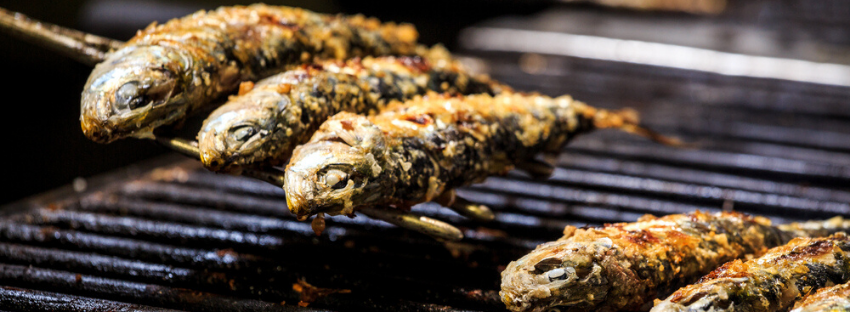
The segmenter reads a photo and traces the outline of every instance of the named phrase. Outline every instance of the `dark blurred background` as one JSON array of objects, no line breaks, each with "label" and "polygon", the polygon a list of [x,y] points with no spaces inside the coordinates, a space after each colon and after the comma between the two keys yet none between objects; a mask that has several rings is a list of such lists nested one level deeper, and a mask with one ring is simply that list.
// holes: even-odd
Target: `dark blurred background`
[{"label": "dark blurred background", "polygon": [[[539,28],[599,35],[614,33],[626,39],[642,39],[659,42],[678,43],[727,51],[837,63],[847,63],[846,45],[850,42],[850,12],[843,0],[730,1],[724,14],[708,16],[675,12],[641,12],[566,1],[493,1],[482,0],[409,2],[389,1],[266,1],[270,4],[298,6],[324,13],[361,13],[387,21],[408,22],[417,25],[422,43],[443,43],[454,51],[465,53],[464,47],[458,44],[458,36],[465,27],[504,16],[543,16],[535,20],[550,23]],[[69,183],[76,177],[87,177],[161,154],[166,151],[150,142],[131,139],[103,145],[88,141],[79,130],[79,96],[91,68],[51,51],[0,33],[0,69],[6,78],[0,88],[5,96],[5,117],[0,125],[3,141],[3,164],[8,167],[0,203],[5,203]],[[223,5],[247,4],[251,1],[68,0],[64,1],[0,1],[0,7],[24,13],[36,19],[124,41],[153,21],[163,21],[202,9],[210,9]],[[525,62],[534,66],[536,59],[525,58]],[[605,23],[613,17],[622,24]],[[522,89],[538,89],[533,86],[518,86]],[[521,18],[513,23],[523,23]]]}]

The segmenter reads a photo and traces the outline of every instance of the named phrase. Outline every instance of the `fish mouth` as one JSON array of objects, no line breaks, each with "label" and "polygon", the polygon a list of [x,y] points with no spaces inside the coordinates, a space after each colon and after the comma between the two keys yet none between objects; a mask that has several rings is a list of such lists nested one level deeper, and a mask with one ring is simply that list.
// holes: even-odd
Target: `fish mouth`
[{"label": "fish mouth", "polygon": [[157,107],[146,107],[135,110],[132,115],[108,113],[109,114],[98,114],[97,111],[88,113],[84,112],[81,116],[81,128],[85,136],[95,142],[104,144],[113,142],[119,139],[130,137],[145,139],[153,139],[153,129],[161,125],[168,124],[163,120],[167,119],[170,112],[163,110],[157,110]]},{"label": "fish mouth", "polygon": [[290,211],[300,219],[310,216],[312,212],[310,201],[306,197],[312,188],[308,187],[305,178],[294,172],[287,170],[284,177],[285,184],[282,188],[285,190],[287,206]]},{"label": "fish mouth", "polygon": [[285,183],[283,187],[286,194],[287,208],[300,220],[305,219],[311,216],[324,211],[322,206],[317,203],[319,202],[316,197],[316,186],[308,177],[291,170],[286,170],[284,179]]},{"label": "fish mouth", "polygon": [[84,135],[91,140],[98,143],[105,144],[110,143],[117,139],[117,138],[112,135],[112,131],[107,128],[100,122],[84,116],[81,119],[81,128]]},{"label": "fish mouth", "polygon": [[238,174],[244,169],[246,169],[246,166],[236,162],[237,159],[231,157],[227,158],[220,157],[216,158],[208,157],[210,156],[202,154],[202,161],[205,166],[210,170],[223,173]]},{"label": "fish mouth", "polygon": [[229,166],[231,162],[230,159],[225,159],[219,154],[213,151],[205,150],[202,149],[200,155],[201,161],[204,165],[204,166],[213,171],[222,171],[222,169]]},{"label": "fish mouth", "polygon": [[206,168],[212,171],[230,173],[239,172],[247,162],[242,161],[241,153],[230,153],[222,150],[216,147],[218,145],[224,144],[223,140],[216,140],[216,136],[212,135],[203,135],[199,137],[200,160]]}]

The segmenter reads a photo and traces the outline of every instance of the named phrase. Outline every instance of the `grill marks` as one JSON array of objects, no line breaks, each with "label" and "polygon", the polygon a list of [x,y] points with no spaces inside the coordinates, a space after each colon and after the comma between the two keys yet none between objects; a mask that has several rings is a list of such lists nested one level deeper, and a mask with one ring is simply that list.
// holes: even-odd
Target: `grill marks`
[{"label": "grill marks", "polygon": [[[436,255],[430,259],[414,258],[378,251],[400,249],[399,246],[368,240],[371,245],[363,247],[376,248],[370,256],[365,257],[341,244],[330,242],[321,242],[332,248],[315,254],[306,262],[325,263],[322,259],[341,257],[341,259],[364,259],[347,266],[347,261],[333,265],[334,270],[330,271],[320,264],[304,266],[302,262],[289,263],[285,260],[273,260],[269,258],[253,256],[238,251],[212,250],[205,255],[199,250],[192,256],[171,263],[179,267],[192,266],[199,266],[202,271],[198,271],[176,268],[182,275],[172,272],[167,273],[175,275],[167,279],[162,279],[153,274],[141,277],[147,283],[162,284],[201,290],[241,297],[262,299],[266,301],[275,302],[282,300],[297,303],[297,296],[294,300],[289,291],[292,282],[300,278],[306,278],[313,284],[325,286],[340,285],[347,287],[360,284],[361,280],[374,279],[373,274],[384,275],[378,284],[387,286],[367,285],[360,285],[360,295],[350,300],[331,297],[330,301],[319,300],[318,305],[341,308],[347,306],[363,306],[364,302],[378,310],[392,310],[396,305],[368,303],[369,294],[386,292],[388,287],[392,288],[403,283],[408,291],[413,291],[418,301],[435,302],[452,299],[448,302],[466,302],[466,306],[473,302],[480,303],[490,301],[491,309],[496,307],[497,299],[490,298],[493,294],[466,299],[465,290],[449,286],[453,284],[462,285],[463,279],[472,278],[472,282],[466,282],[470,290],[478,289],[477,293],[486,294],[481,284],[495,267],[490,266],[483,269],[467,268],[465,277],[452,278],[448,287],[444,284],[434,285],[435,276],[433,271],[409,272],[410,268],[406,265],[425,267],[454,259],[443,247],[427,239],[420,238],[417,248]],[[82,234],[92,236],[95,245],[99,239],[109,239],[109,235],[136,237],[147,237],[151,231],[142,226],[135,230],[138,220],[134,218],[122,218],[126,222],[124,229],[110,229],[107,215],[94,220],[105,221],[89,225],[92,215],[88,213],[65,211],[63,207],[52,210],[38,210],[30,219],[34,223],[63,228],[73,228],[77,231],[61,230],[49,227],[29,227],[30,233],[35,232],[46,237],[65,236],[78,231],[102,233],[103,234]],[[108,254],[113,253],[122,254],[129,259],[118,263],[119,268],[112,271],[102,271],[98,268],[84,268],[77,265],[63,268],[74,272],[95,272],[99,275],[111,276],[119,279],[138,280],[139,276],[126,272],[121,272],[121,265],[139,258],[132,255],[134,248],[117,249],[113,248],[102,248],[99,252]],[[282,251],[266,250],[256,250],[258,252],[278,257],[288,254],[308,255],[311,251],[294,244],[288,244]],[[215,266],[196,262],[204,258],[233,259],[247,259],[251,259],[234,267]],[[106,213],[122,213],[103,207],[109,206],[109,202],[96,204],[96,197],[83,200],[89,207],[84,209]],[[362,269],[366,263],[378,263],[382,261],[389,262],[373,272],[355,273]],[[162,244],[163,252],[158,255],[152,254],[140,258],[156,261],[156,257],[166,257],[171,251]],[[343,233],[356,237],[366,234],[335,227],[331,232],[336,231],[336,235]],[[466,258],[474,261],[478,258],[492,257],[492,255],[477,255],[472,251],[466,251]],[[413,310],[422,310],[426,306],[401,300],[401,306],[409,305]],[[197,245],[192,243],[154,239],[166,244]],[[411,277],[432,282],[425,283],[406,280]],[[16,229],[8,229],[4,235],[13,236]],[[74,244],[62,243],[61,248],[73,248]],[[167,228],[176,225],[169,222],[159,222]],[[27,244],[35,243],[26,241],[29,235],[23,234],[22,240]],[[499,256],[506,259],[517,256],[516,254]],[[403,243],[417,242],[416,237]],[[336,272],[350,272],[341,277]],[[156,305],[174,306],[171,302]],[[461,264],[454,260],[452,266],[456,267]],[[442,308],[438,305],[427,305],[431,308]],[[44,263],[46,268],[49,261],[45,260],[37,263]],[[191,238],[193,232],[184,232]],[[127,203],[126,199],[118,202],[118,204]],[[70,209],[83,209],[79,207],[66,207]],[[248,275],[242,279],[233,277]],[[90,296],[102,296],[93,292]],[[363,242],[353,239],[358,245]],[[269,276],[273,276],[274,281],[269,281]],[[212,244],[221,247],[228,246],[219,244]],[[495,285],[484,285],[493,289]],[[305,238],[313,235],[304,233]],[[73,289],[64,291],[73,293]],[[145,303],[147,299],[138,299]],[[193,207],[185,207],[187,211]],[[214,271],[208,272],[208,267]],[[184,218],[184,222],[191,221]]]},{"label": "grill marks", "polygon": [[[394,310],[400,305],[415,310],[450,307],[491,310],[504,308],[496,292],[500,266],[521,256],[543,240],[559,236],[564,224],[609,222],[635,219],[628,212],[690,210],[696,208],[676,201],[596,191],[594,185],[571,187],[560,186],[558,181],[532,182],[520,177],[496,178],[466,192],[465,196],[489,205],[496,210],[498,221],[483,228],[478,224],[449,217],[443,210],[424,207],[413,209],[427,215],[455,221],[474,230],[467,231],[468,241],[447,247],[433,241],[366,218],[329,219],[327,233],[316,244],[309,223],[294,221],[281,210],[285,201],[277,189],[268,189],[262,182],[209,174],[186,164],[159,171],[155,179],[143,178],[48,209],[33,210],[15,216],[15,221],[0,222],[0,252],[25,252],[13,259],[1,261],[11,266],[32,264],[37,268],[57,270],[69,279],[79,274],[88,282],[88,276],[173,289],[182,288],[235,298],[295,304],[299,299],[290,286],[300,277],[319,287],[352,289],[352,294],[337,294],[318,300],[312,307],[341,308],[349,305],[378,310]],[[119,297],[106,293],[84,294],[72,283],[60,287],[45,281],[21,287],[174,308],[181,306],[148,297]],[[630,234],[633,240],[651,240],[653,235],[638,232]],[[543,220],[560,222],[545,226],[526,223],[530,221],[542,224]],[[87,265],[106,262],[112,262],[109,266]],[[12,285],[11,275],[1,283]],[[551,208],[537,207],[535,201]],[[544,190],[554,187],[552,194]]]}]

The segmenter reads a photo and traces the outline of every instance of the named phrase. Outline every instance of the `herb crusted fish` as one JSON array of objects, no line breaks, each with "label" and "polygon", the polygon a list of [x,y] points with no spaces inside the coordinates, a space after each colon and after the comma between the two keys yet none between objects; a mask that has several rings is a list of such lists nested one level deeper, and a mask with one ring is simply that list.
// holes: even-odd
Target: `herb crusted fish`
[{"label": "herb crusted fish", "polygon": [[224,7],[208,12],[203,11],[159,25],[152,25],[140,32],[122,47],[110,53],[105,61],[96,66],[85,85],[81,106],[81,124],[84,134],[96,142],[107,143],[127,136],[146,137],[154,128],[180,120],[188,113],[235,89],[241,82],[266,77],[294,65],[312,62],[314,57],[342,59],[370,55],[406,55],[415,52],[417,33],[411,25],[382,24],[377,20],[360,16],[340,16],[319,14],[296,8],[270,6],[258,4],[249,6]]},{"label": "herb crusted fish", "polygon": [[285,189],[289,209],[301,218],[320,213],[352,215],[356,208],[368,205],[389,206],[406,209],[415,204],[434,200],[460,186],[482,181],[490,175],[501,174],[543,152],[556,153],[576,135],[598,128],[637,129],[635,116],[629,112],[614,112],[596,109],[566,96],[555,98],[534,94],[504,92],[494,96],[482,94],[459,97],[435,94],[392,104],[378,115],[367,117],[349,113],[340,113],[326,121],[307,143],[296,148],[285,171]]},{"label": "herb crusted fish", "polygon": [[216,171],[234,171],[246,166],[276,165],[286,160],[296,145],[306,142],[315,130],[330,116],[343,111],[367,114],[374,114],[392,100],[407,100],[416,95],[424,95],[428,90],[441,92],[467,94],[474,93],[497,93],[508,88],[492,82],[483,77],[475,78],[468,75],[459,63],[453,60],[446,49],[439,47],[417,53],[422,56],[376,57],[358,58],[344,62],[333,60],[288,71],[259,81],[251,90],[230,99],[227,103],[215,110],[205,122],[198,136],[202,162],[209,168]]},{"label": "herb crusted fish", "polygon": [[815,293],[808,295],[799,301],[795,303],[791,312],[850,312],[850,283],[845,283],[819,289]]},{"label": "herb crusted fish", "polygon": [[541,245],[524,257],[509,264],[502,274],[501,298],[511,311],[621,311],[637,311],[649,309],[654,298],[668,294],[685,284],[695,280],[726,262],[750,255],[760,255],[769,248],[781,245],[795,236],[831,232],[847,228],[850,224],[841,218],[777,226],[772,226],[769,220],[734,212],[706,213],[697,211],[689,214],[677,214],[660,217],[645,216],[633,223],[606,224],[602,227],[581,228],[567,227],[561,239]]},{"label": "herb crusted fish", "polygon": [[828,286],[846,283],[850,278],[850,238],[843,231],[827,237],[817,238],[795,238],[785,245],[773,248],[761,257],[746,261],[736,260],[725,264],[700,279],[697,283],[681,288],[665,300],[657,302],[651,312],[674,311],[723,311],[750,312],[786,311],[798,300],[808,294]]}]

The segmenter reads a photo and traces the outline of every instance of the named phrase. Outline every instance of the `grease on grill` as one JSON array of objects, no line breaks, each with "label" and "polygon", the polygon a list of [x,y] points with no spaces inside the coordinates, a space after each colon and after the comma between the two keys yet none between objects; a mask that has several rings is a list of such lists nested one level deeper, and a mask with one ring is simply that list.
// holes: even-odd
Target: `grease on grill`
[{"label": "grease on grill", "polygon": [[311,285],[304,279],[300,279],[295,283],[293,284],[292,289],[301,294],[301,296],[298,305],[302,307],[306,307],[320,298],[335,294],[347,294],[352,292],[348,289],[342,289],[322,288]]}]

